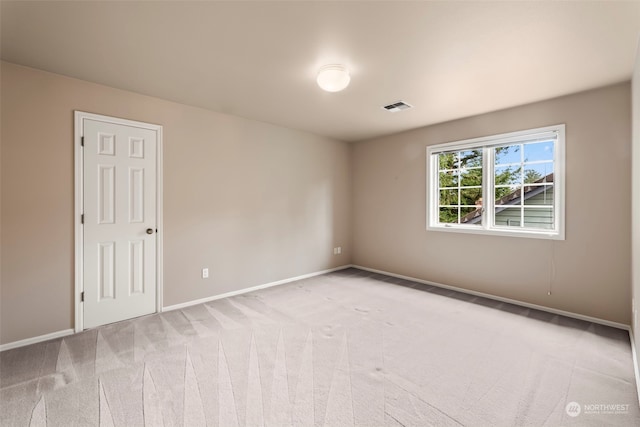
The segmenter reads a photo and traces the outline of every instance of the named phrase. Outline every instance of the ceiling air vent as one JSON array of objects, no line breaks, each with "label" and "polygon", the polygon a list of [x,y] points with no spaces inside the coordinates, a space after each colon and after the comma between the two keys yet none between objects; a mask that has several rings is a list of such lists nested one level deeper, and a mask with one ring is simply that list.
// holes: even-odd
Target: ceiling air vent
[{"label": "ceiling air vent", "polygon": [[398,101],[398,102],[383,106],[382,108],[390,112],[396,112],[412,108],[412,106],[402,101]]}]

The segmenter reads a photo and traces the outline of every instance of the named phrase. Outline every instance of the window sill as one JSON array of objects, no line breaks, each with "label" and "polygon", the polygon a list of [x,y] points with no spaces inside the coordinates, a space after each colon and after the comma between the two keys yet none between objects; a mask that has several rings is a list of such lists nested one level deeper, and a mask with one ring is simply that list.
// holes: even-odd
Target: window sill
[{"label": "window sill", "polygon": [[553,240],[565,240],[564,233],[555,231],[535,230],[518,230],[497,228],[487,229],[478,226],[452,225],[428,225],[426,229],[429,231],[445,232],[460,233],[484,235],[510,237],[529,238]]}]

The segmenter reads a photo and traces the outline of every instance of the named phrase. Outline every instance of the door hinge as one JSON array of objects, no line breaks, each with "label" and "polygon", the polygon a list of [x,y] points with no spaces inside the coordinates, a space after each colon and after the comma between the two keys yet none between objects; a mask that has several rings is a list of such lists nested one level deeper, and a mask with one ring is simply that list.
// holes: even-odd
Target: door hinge
[{"label": "door hinge", "polygon": [[82,136],[81,139],[81,146],[84,147],[84,136]]},{"label": "door hinge", "polygon": [[80,301],[83,302],[84,302],[84,294],[85,296],[84,290],[82,293],[81,291],[81,296]]},{"label": "door hinge", "polygon": [[84,214],[81,214],[81,224],[84,224]]}]

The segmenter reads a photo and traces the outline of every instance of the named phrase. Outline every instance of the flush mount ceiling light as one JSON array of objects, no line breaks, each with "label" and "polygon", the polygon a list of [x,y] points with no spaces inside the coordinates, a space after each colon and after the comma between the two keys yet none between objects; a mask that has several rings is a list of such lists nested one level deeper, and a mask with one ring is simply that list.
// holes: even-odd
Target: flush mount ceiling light
[{"label": "flush mount ceiling light", "polygon": [[321,67],[317,76],[317,84],[324,90],[330,92],[337,92],[346,88],[350,82],[350,76],[346,67],[338,64],[332,64]]}]

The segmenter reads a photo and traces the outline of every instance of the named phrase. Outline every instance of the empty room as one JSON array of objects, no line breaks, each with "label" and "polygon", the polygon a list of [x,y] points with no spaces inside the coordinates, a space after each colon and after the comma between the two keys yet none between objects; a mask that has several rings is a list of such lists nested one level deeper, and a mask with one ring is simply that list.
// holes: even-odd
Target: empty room
[{"label": "empty room", "polygon": [[0,1],[0,426],[640,426],[638,351],[640,343],[640,1]]}]

